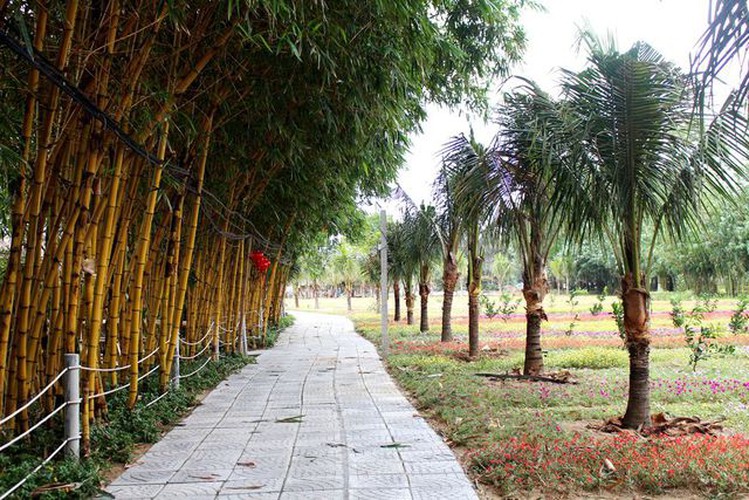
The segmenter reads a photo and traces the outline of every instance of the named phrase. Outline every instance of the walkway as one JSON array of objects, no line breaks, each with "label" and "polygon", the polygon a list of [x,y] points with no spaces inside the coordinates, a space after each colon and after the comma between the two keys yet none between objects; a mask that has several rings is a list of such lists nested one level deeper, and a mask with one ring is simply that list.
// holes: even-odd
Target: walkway
[{"label": "walkway", "polygon": [[281,335],[275,347],[259,356],[257,365],[249,365],[213,390],[194,411],[106,489],[118,499],[151,498],[302,500],[374,499],[379,500],[454,500],[478,498],[451,451],[405,399],[385,371],[372,344],[357,335],[347,318],[295,312],[296,324]]}]

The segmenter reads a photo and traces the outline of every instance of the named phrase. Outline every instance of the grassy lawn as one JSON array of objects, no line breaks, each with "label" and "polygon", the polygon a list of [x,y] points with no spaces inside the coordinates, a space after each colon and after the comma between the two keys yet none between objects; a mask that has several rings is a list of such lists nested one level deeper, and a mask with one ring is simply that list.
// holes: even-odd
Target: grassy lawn
[{"label": "grassy lawn", "polygon": [[[566,295],[546,299],[549,321],[543,324],[546,372],[569,370],[576,384],[518,381],[495,381],[474,375],[478,372],[506,373],[522,367],[524,326],[522,307],[506,318],[481,318],[482,354],[478,360],[466,361],[467,312],[464,297],[457,297],[453,323],[456,342],[439,343],[440,297],[433,297],[430,306],[430,333],[420,334],[417,327],[390,321],[391,355],[388,361],[390,372],[414,398],[419,410],[439,428],[451,444],[458,448],[471,474],[504,496],[522,496],[538,493],[555,496],[587,494],[666,493],[735,497],[749,492],[749,438],[749,411],[749,347],[749,335],[731,335],[726,328],[736,300],[721,299],[703,321],[720,331],[718,342],[737,346],[733,354],[702,359],[693,372],[682,332],[671,324],[669,294],[657,295],[653,303],[651,370],[651,405],[653,413],[663,412],[669,416],[696,416],[704,420],[723,419],[724,430],[717,436],[697,435],[643,438],[633,433],[607,434],[588,428],[623,414],[626,404],[628,358],[611,314],[612,296],[604,301],[603,311],[595,316],[589,310],[597,301],[595,296],[577,296],[572,305]],[[380,337],[379,319],[372,299],[355,299],[351,315],[359,332],[377,344]],[[345,299],[321,299],[321,312],[346,314]],[[697,302],[684,300],[683,309],[690,310]],[[302,301],[299,309],[312,309],[311,301]]]}]

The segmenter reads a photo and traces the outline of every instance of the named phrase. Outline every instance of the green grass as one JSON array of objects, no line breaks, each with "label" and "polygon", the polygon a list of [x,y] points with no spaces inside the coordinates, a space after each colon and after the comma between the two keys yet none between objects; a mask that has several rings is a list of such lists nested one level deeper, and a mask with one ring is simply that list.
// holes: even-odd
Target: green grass
[{"label": "green grass", "polygon": [[[709,420],[723,418],[728,437],[657,439],[628,441],[585,428],[625,413],[629,359],[616,333],[613,320],[606,314],[586,315],[596,297],[579,295],[575,311],[583,317],[570,337],[561,333],[570,322],[569,316],[555,317],[543,325],[546,371],[569,370],[577,383],[563,385],[512,380],[492,381],[474,375],[478,372],[506,373],[523,367],[522,337],[524,329],[522,317],[507,321],[482,319],[481,336],[492,348],[475,361],[465,361],[465,343],[440,344],[439,339],[440,302],[436,296],[430,302],[431,332],[420,335],[416,326],[390,323],[389,334],[393,348],[387,364],[391,373],[413,397],[419,410],[439,425],[449,442],[467,451],[467,460],[476,479],[494,486],[502,496],[527,496],[530,492],[573,497],[580,492],[654,494],[675,490],[708,497],[730,497],[749,493],[749,443],[742,436],[749,433],[749,351],[741,346],[733,356],[707,358],[693,372],[689,366],[689,352],[680,336],[655,337],[651,357],[651,405],[653,413],[664,412],[672,416],[696,416]],[[380,340],[379,319],[365,299],[357,299],[352,316],[359,332],[377,345]],[[671,328],[669,294],[657,294],[653,303],[653,328]],[[464,305],[456,306],[453,327],[458,340],[463,340],[467,330]],[[556,297],[552,305],[547,298],[547,310],[553,314],[570,314],[565,297]],[[345,313],[345,302],[322,298],[321,307],[328,313]],[[718,303],[718,311],[730,312],[736,301],[722,298]],[[615,461],[616,472],[602,472],[604,457]],[[747,336],[725,335],[724,341],[747,344]],[[712,320],[725,328],[729,313]],[[613,298],[608,298],[604,312],[608,311]],[[693,303],[682,301],[686,309]]]}]

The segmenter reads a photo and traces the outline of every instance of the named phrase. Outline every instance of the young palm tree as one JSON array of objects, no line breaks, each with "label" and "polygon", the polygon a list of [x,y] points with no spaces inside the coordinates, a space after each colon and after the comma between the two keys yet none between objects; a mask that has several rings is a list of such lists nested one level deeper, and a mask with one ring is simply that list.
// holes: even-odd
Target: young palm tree
[{"label": "young palm tree", "polygon": [[458,137],[445,148],[456,156],[452,162],[457,165],[466,164],[471,166],[457,190],[461,203],[478,210],[488,210],[487,216],[505,243],[515,242],[522,262],[523,295],[526,303],[526,338],[524,374],[533,375],[543,372],[543,357],[541,347],[541,321],[547,318],[542,303],[549,289],[545,270],[549,252],[561,227],[561,223],[552,200],[555,196],[554,173],[562,155],[554,145],[552,135],[560,133],[558,105],[532,83],[528,83],[523,89],[505,96],[505,104],[499,111],[497,119],[500,130],[492,145],[485,150],[464,137]]},{"label": "young palm tree", "polygon": [[[405,274],[409,272],[405,244],[406,243],[403,223],[396,221],[392,221],[388,223],[387,232],[388,258],[388,268],[393,285],[394,299],[394,313],[393,320],[397,322],[401,320],[401,303],[400,286],[401,280],[405,278]],[[403,290],[407,293],[409,291]]]},{"label": "young palm tree", "polygon": [[454,193],[452,201],[452,209],[466,237],[468,260],[467,272],[468,277],[469,343],[469,357],[478,356],[479,338],[479,298],[481,291],[481,279],[484,256],[483,248],[480,241],[482,221],[486,219],[487,214],[486,205],[476,202],[475,192],[466,193],[463,189],[463,183],[473,175],[483,175],[491,169],[494,160],[493,153],[475,140],[472,133],[470,140],[462,135],[456,137],[446,144],[443,150],[443,158],[446,181]]},{"label": "young palm tree", "polygon": [[586,224],[607,236],[615,253],[621,275],[621,293],[624,312],[624,325],[630,360],[629,391],[627,408],[623,421],[624,427],[633,428],[649,423],[649,344],[650,297],[647,278],[653,243],[643,245],[644,224],[653,224],[655,237],[664,229],[674,236],[694,220],[700,188],[722,196],[734,191],[737,177],[744,175],[742,156],[735,154],[746,146],[746,122],[727,115],[719,116],[705,132],[694,126],[689,80],[645,43],[637,43],[627,52],[619,53],[612,44],[606,46],[588,34],[582,34],[589,51],[589,67],[580,73],[566,72],[563,85],[575,126],[576,135],[569,144],[580,153],[570,155],[577,160],[559,177],[560,193],[557,201],[570,203],[570,234],[583,234]]},{"label": "young palm tree", "polygon": [[337,246],[336,251],[331,260],[332,273],[335,281],[338,283],[343,283],[347,300],[347,311],[352,312],[352,300],[354,288],[354,284],[362,278],[361,256],[353,246],[345,241],[343,241]]},{"label": "young palm tree", "polygon": [[441,342],[447,342],[452,341],[451,315],[454,293],[459,278],[458,261],[458,250],[462,232],[461,219],[458,208],[455,203],[454,190],[455,180],[447,165],[443,164],[433,186],[433,199],[435,203],[437,215],[435,222],[435,229],[439,240],[443,266],[443,298],[441,332]]},{"label": "young palm tree", "polygon": [[435,216],[435,207],[422,205],[416,210],[410,208],[406,210],[403,221],[407,243],[409,265],[414,266],[418,275],[420,303],[420,332],[429,332],[428,309],[428,301],[430,292],[431,272],[433,263],[439,251],[439,240],[433,223]]}]

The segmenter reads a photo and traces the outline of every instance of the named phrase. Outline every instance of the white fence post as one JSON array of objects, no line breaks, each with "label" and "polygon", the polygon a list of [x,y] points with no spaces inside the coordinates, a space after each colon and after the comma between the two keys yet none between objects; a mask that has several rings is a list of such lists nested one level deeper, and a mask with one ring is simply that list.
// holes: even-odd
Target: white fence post
[{"label": "white fence post", "polygon": [[387,252],[387,240],[386,231],[387,223],[386,210],[380,210],[381,239],[380,246],[381,270],[381,333],[382,351],[383,357],[387,358],[389,351],[388,324],[388,308],[387,304],[388,296],[388,275]]},{"label": "white fence post", "polygon": [[247,355],[248,349],[247,328],[246,315],[243,309],[241,314],[240,341],[240,349],[242,355]]},{"label": "white fence post", "polygon": [[174,354],[172,369],[172,374],[171,381],[173,389],[179,389],[180,385],[180,349],[179,344],[180,340],[178,339]]},{"label": "white fence post", "polygon": [[67,405],[64,411],[64,436],[67,441],[65,448],[65,452],[68,457],[76,459],[80,459],[80,366],[78,354],[64,354],[65,365],[68,370],[65,376],[65,389],[64,394]]}]

